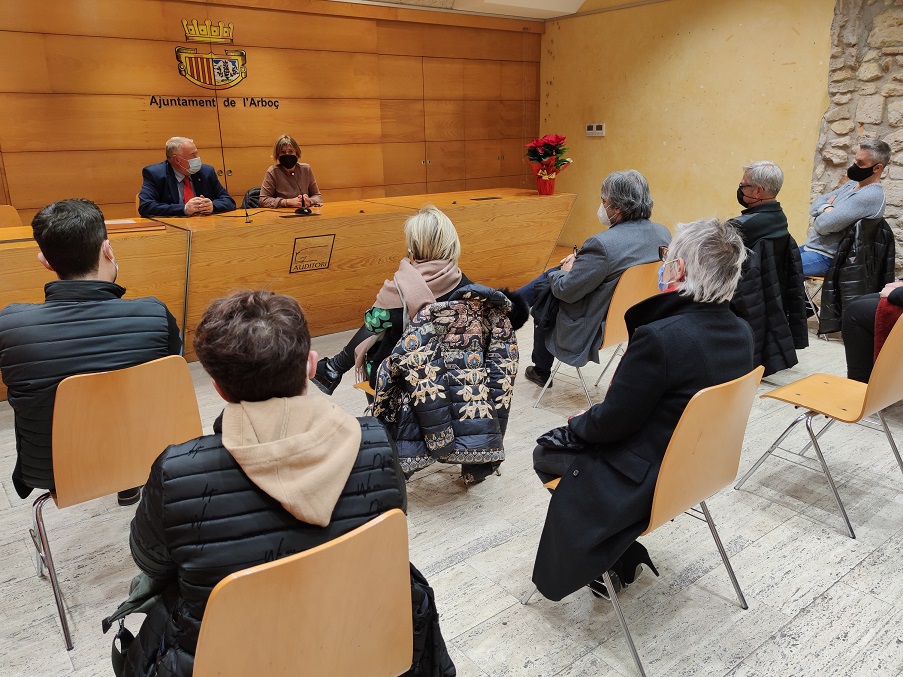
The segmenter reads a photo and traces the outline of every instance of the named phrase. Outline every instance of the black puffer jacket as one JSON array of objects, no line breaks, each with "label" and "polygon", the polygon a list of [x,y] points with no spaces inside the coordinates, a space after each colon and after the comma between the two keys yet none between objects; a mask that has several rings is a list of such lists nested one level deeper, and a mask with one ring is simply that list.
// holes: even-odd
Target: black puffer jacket
[{"label": "black puffer jacket", "polygon": [[[8,400],[15,413],[15,433],[18,455],[12,481],[20,497],[26,498],[34,488],[52,489],[54,485],[51,450],[52,420],[56,390],[62,380],[72,375],[122,369],[180,352],[181,341],[175,320],[162,302],[152,297],[126,300],[121,298],[126,290],[117,284],[98,280],[60,280],[45,284],[45,304],[11,304],[0,312],[0,368],[3,380],[8,388]],[[111,410],[115,416],[115,403],[111,403]]]},{"label": "black puffer jacket", "polygon": [[738,286],[731,303],[733,313],[750,323],[754,337],[754,365],[764,365],[766,376],[798,364],[796,350],[808,347],[808,337],[802,267],[798,246],[790,234],[778,239],[760,239],[749,249]]},{"label": "black puffer jacket", "polygon": [[326,528],[299,521],[252,482],[222,444],[220,420],[214,426],[215,434],[168,448],[153,465],[131,532],[131,550],[136,562],[150,577],[172,579],[161,603],[149,613],[128,653],[125,675],[184,677],[191,675],[200,625],[209,595],[220,580],[231,573],[318,546],[356,528],[393,507],[406,509],[405,485],[394,448],[382,425],[372,417],[360,420],[362,436],[359,454]]},{"label": "black puffer jacket", "polygon": [[507,423],[518,365],[516,336],[508,316],[512,304],[503,293],[478,284],[470,284],[454,291],[447,300],[429,305],[416,315],[391,353],[379,366],[373,414],[385,422],[398,447],[403,469],[408,473],[423,467],[435,459],[449,463],[488,463],[504,459],[503,439]]},{"label": "black puffer jacket", "polygon": [[895,254],[895,240],[893,232],[885,218],[862,219],[847,231],[840,243],[830,268],[825,275],[821,298],[820,319],[818,333],[823,334],[841,331],[843,307],[859,296],[880,291],[886,284],[894,280]]}]

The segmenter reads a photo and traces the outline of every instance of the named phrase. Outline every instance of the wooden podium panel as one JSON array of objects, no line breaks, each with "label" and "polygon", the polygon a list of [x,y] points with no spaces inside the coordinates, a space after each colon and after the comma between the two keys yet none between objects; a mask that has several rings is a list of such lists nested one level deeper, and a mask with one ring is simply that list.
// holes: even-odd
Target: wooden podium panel
[{"label": "wooden podium panel", "polygon": [[[126,299],[153,296],[165,303],[182,329],[184,316],[185,278],[188,250],[188,232],[171,226],[161,230],[126,233],[110,232],[110,239],[120,270],[117,283],[127,288]],[[37,259],[39,248],[31,236],[31,227],[0,228],[0,268],[3,272],[3,282],[0,286],[0,309],[11,303],[42,303],[44,299],[44,285],[56,279],[55,275],[43,267]],[[6,388],[0,384],[0,399],[6,399]],[[136,218],[137,222],[148,222]]]},{"label": "wooden podium panel", "polygon": [[384,280],[392,276],[405,254],[403,221],[429,202],[446,212],[455,224],[462,242],[461,268],[472,280],[492,286],[518,287],[543,271],[576,197],[569,194],[539,197],[534,191],[510,189],[489,190],[327,203],[317,216],[290,218],[292,210],[270,210],[253,215],[251,224],[227,215],[166,220],[192,230],[185,341],[185,359],[196,359],[192,347],[193,331],[211,300],[240,289],[265,289],[294,296],[305,310],[313,336],[359,327]]}]

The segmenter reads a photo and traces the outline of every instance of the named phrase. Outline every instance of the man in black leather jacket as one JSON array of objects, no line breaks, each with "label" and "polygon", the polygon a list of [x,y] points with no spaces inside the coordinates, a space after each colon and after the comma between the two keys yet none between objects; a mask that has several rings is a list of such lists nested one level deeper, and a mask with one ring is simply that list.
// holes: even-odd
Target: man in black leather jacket
[{"label": "man in black leather jacket", "polygon": [[[32,220],[33,235],[40,249],[39,261],[60,279],[46,284],[44,304],[10,304],[0,312],[0,369],[15,416],[15,434],[18,456],[12,479],[19,497],[26,498],[34,488],[54,489],[51,434],[55,393],[60,381],[72,375],[122,369],[181,352],[181,340],[176,322],[163,303],[153,297],[124,300],[125,289],[115,283],[118,269],[100,209],[89,200],[64,200],[44,207]],[[120,492],[120,505],[136,503],[140,494],[138,488]],[[110,403],[111,415],[115,415],[115,403]]]}]

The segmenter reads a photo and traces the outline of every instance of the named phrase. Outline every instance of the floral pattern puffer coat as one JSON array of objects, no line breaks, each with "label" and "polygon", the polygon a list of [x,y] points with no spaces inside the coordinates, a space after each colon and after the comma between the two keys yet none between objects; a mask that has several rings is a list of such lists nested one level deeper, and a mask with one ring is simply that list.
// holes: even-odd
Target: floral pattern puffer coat
[{"label": "floral pattern puffer coat", "polygon": [[518,368],[518,352],[515,334],[508,316],[512,304],[503,293],[478,284],[469,284],[454,291],[447,300],[428,305],[414,317],[391,353],[378,367],[373,414],[385,424],[396,443],[402,468],[408,475],[435,462],[469,464],[490,463],[504,460],[503,439],[510,410],[514,382]]}]

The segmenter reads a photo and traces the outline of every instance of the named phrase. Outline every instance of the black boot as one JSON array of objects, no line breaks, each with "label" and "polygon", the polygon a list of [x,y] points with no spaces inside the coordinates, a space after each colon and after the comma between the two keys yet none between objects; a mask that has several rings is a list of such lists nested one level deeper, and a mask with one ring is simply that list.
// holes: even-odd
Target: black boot
[{"label": "black boot", "polygon": [[499,470],[502,460],[493,462],[476,464],[462,464],[461,471],[461,476],[466,486],[476,484],[484,481],[489,475],[495,473],[500,475]]},{"label": "black boot", "polygon": [[317,387],[324,393],[331,396],[340,383],[343,375],[332,363],[332,358],[323,358],[318,361],[315,375],[312,380]]},{"label": "black boot", "polygon": [[633,583],[641,573],[643,564],[647,565],[657,578],[660,575],[652,562],[647,550],[643,545],[635,540],[627,549],[616,562],[611,569],[617,574],[622,584],[626,587]]}]

